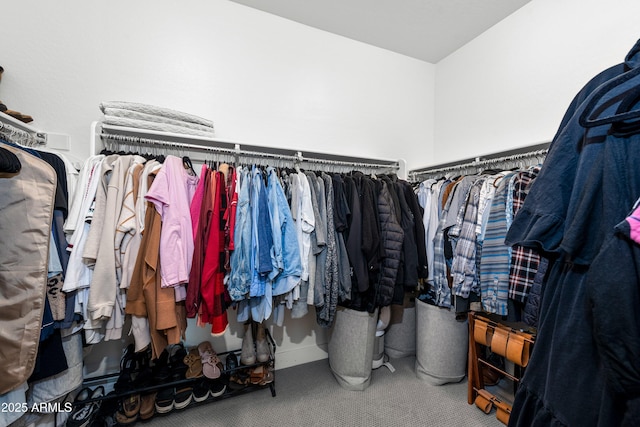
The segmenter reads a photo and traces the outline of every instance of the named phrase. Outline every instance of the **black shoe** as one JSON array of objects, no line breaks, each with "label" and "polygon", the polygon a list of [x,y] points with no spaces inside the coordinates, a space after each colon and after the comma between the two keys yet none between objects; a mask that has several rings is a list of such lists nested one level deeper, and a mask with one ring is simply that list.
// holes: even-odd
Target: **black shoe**
[{"label": "black shoe", "polygon": [[155,403],[155,408],[157,413],[162,414],[169,413],[174,409],[175,405],[175,387],[169,387],[158,391],[156,396]]},{"label": "black shoe", "polygon": [[66,425],[70,427],[84,427],[89,426],[100,409],[102,401],[94,401],[83,404],[81,402],[101,397],[105,395],[103,386],[100,386],[92,391],[88,388],[81,389],[76,398],[76,407],[70,415]]},{"label": "black shoe", "polygon": [[[173,382],[181,381],[186,379],[186,373],[189,367],[184,363],[184,359],[187,353],[183,345],[180,343],[172,347],[170,354],[171,377]],[[188,406],[192,400],[193,387],[188,383],[177,385],[175,389],[174,404],[175,409],[182,409]]]},{"label": "black shoe", "polygon": [[134,344],[129,344],[126,349],[121,359],[119,376],[114,386],[114,390],[118,393],[129,391],[133,388],[133,381],[137,373],[137,357],[135,353],[135,349]]},{"label": "black shoe", "polygon": [[[165,349],[156,360],[152,369],[153,377],[153,383],[156,385],[163,385],[171,382],[171,372],[169,364],[169,353],[168,349]],[[157,413],[168,413],[174,409],[175,401],[174,403],[175,389],[172,387],[166,387],[166,388],[159,390],[155,397],[155,408]]]},{"label": "black shoe", "polygon": [[197,402],[203,402],[209,397],[210,393],[210,389],[209,384],[206,378],[201,378],[195,385],[194,383],[192,395],[193,395],[193,400]]},{"label": "black shoe", "polygon": [[236,369],[238,366],[238,360],[236,355],[232,352],[231,352],[227,354],[225,362],[226,362],[226,370],[229,371]]},{"label": "black shoe", "polygon": [[214,397],[218,397],[222,396],[225,392],[227,387],[226,386],[225,381],[221,379],[215,379],[217,380],[213,380],[209,381],[210,391],[211,396]]}]

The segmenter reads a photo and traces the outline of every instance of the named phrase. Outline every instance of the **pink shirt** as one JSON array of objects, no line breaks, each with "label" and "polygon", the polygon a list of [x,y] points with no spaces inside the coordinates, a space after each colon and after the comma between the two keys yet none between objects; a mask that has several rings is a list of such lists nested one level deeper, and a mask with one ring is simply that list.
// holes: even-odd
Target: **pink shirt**
[{"label": "pink shirt", "polygon": [[633,212],[630,216],[625,219],[630,224],[630,235],[631,239],[637,243],[640,243],[640,205]]},{"label": "pink shirt", "polygon": [[[162,287],[174,287],[188,282],[194,247],[190,209],[190,205],[195,193],[199,178],[191,175],[184,167],[182,159],[175,156],[169,155],[163,164],[145,198],[154,204],[162,219],[162,223],[160,243],[160,256]],[[179,295],[177,291],[177,299],[183,299]]]}]

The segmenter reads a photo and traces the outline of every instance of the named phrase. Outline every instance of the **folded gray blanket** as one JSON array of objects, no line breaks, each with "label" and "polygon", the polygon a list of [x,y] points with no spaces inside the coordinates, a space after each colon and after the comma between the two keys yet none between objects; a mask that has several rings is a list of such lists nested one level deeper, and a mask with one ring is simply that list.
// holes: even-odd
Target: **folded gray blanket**
[{"label": "folded gray blanket", "polygon": [[104,114],[106,108],[113,108],[132,111],[140,113],[148,114],[166,118],[198,124],[213,128],[213,122],[210,120],[202,118],[198,116],[162,107],[139,103],[120,101],[105,101],[100,104],[100,108]]},{"label": "folded gray blanket", "polygon": [[161,123],[189,128],[206,132],[211,132],[215,131],[213,127],[203,125],[182,120],[177,120],[166,117],[129,110],[114,108],[104,108],[104,114],[107,116],[119,117],[123,118],[141,120],[151,122]]},{"label": "folded gray blanket", "polygon": [[187,127],[155,122],[143,120],[118,117],[107,115],[103,115],[102,123],[109,125],[151,130],[181,134],[202,136],[211,138],[216,137],[212,129],[209,131],[187,128]]}]

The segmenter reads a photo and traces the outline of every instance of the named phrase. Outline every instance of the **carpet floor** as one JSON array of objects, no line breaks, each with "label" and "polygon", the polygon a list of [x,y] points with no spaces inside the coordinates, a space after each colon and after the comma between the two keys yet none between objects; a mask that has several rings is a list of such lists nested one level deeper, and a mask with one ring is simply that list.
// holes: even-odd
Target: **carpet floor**
[{"label": "carpet floor", "polygon": [[380,427],[444,426],[459,427],[504,426],[495,418],[495,409],[487,416],[475,406],[467,404],[467,386],[466,379],[460,383],[435,386],[417,378],[414,371],[415,357],[390,360],[396,371],[392,373],[385,366],[373,371],[370,386],[363,391],[349,391],[340,387],[330,370],[327,359],[275,371],[276,396],[272,397],[269,388],[190,407],[186,409],[155,417],[143,424],[150,427],[178,427],[239,426],[282,427],[294,426],[313,427],[353,426]]}]

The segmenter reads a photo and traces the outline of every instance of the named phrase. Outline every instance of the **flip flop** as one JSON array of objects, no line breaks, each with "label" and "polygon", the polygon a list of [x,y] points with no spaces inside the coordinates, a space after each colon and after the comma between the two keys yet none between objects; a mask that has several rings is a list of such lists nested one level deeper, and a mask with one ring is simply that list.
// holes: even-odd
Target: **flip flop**
[{"label": "flip flop", "polygon": [[201,357],[197,348],[192,348],[189,352],[184,358],[183,361],[188,367],[185,377],[188,379],[194,378],[198,378],[203,376],[203,369]]},{"label": "flip flop", "polygon": [[198,351],[200,355],[202,367],[202,371],[205,377],[212,379],[218,379],[221,375],[221,371],[218,365],[220,361],[217,355],[213,349],[210,342],[204,341],[198,345]]}]

